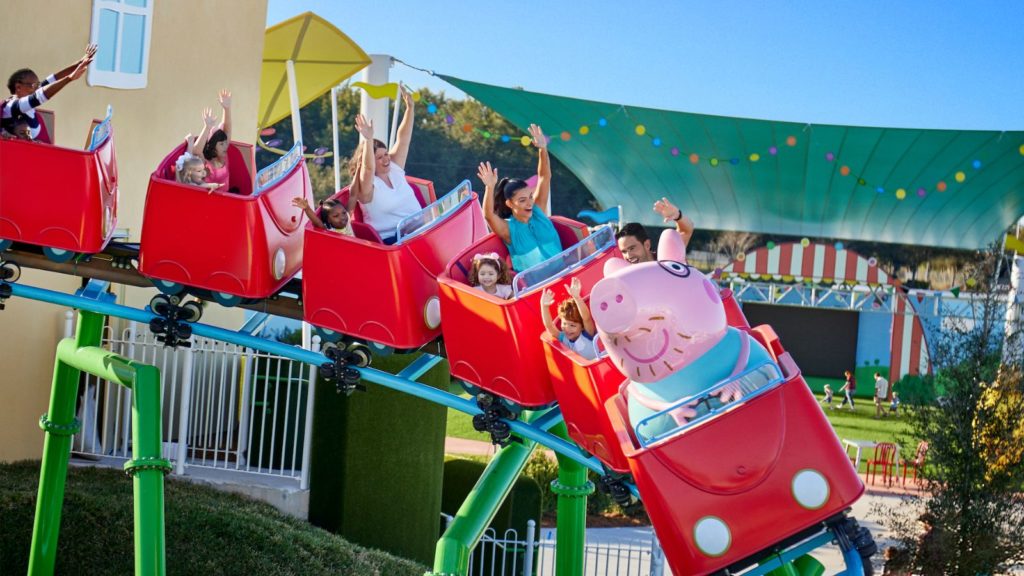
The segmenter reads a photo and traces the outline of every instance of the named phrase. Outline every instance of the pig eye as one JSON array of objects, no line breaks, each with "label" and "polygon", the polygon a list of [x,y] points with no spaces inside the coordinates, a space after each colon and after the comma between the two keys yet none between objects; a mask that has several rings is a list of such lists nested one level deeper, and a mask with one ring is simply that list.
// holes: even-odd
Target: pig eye
[{"label": "pig eye", "polygon": [[658,264],[665,270],[671,274],[678,277],[685,278],[689,277],[691,273],[691,270],[689,266],[675,261],[659,261]]}]

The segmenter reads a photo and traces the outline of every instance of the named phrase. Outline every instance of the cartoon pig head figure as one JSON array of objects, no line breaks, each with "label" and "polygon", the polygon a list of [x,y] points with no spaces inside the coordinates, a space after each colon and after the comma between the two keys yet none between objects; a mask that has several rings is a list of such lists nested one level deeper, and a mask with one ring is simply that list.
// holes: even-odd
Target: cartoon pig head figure
[{"label": "cartoon pig head figure", "polygon": [[727,326],[726,317],[717,285],[697,270],[686,264],[685,245],[675,230],[665,230],[660,237],[657,261],[632,265],[619,258],[608,260],[604,267],[604,278],[595,285],[591,294],[590,306],[601,340],[617,367],[634,382],[652,383],[680,370],[702,356],[725,337]]}]

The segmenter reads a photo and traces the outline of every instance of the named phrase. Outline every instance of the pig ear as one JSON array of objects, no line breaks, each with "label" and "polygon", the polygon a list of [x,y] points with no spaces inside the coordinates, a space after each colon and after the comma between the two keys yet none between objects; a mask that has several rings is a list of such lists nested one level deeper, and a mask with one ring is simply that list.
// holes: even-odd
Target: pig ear
[{"label": "pig ear", "polygon": [[673,229],[667,229],[662,232],[657,250],[658,260],[668,260],[686,263],[686,245],[677,231]]},{"label": "pig ear", "polygon": [[623,268],[628,267],[629,264],[622,258],[612,257],[607,260],[603,268],[603,273],[605,277],[609,277],[616,271]]}]

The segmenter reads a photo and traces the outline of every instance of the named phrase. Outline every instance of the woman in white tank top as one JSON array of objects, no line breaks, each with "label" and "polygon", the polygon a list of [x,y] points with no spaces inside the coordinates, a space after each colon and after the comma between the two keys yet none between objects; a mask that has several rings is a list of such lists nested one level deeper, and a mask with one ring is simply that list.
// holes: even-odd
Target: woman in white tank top
[{"label": "woman in white tank top", "polygon": [[[394,146],[389,151],[383,142],[374,138],[373,124],[361,115],[356,117],[356,129],[362,137],[353,159],[353,163],[358,163],[354,172],[351,195],[361,206],[365,222],[373,227],[387,244],[395,243],[397,225],[404,218],[419,211],[421,207],[415,193],[405,178],[404,166],[406,162],[414,123],[414,103],[410,95],[402,87],[401,94],[405,109]],[[368,146],[366,142],[372,142],[374,146]]]}]

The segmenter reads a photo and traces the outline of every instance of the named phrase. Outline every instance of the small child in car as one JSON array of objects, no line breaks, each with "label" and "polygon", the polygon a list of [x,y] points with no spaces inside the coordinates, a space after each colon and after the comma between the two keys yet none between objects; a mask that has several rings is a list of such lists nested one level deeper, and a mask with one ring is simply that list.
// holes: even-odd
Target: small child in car
[{"label": "small child in car", "polygon": [[498,254],[493,253],[481,253],[474,255],[471,266],[468,280],[471,285],[493,296],[504,299],[509,299],[513,297],[513,291],[507,267]]},{"label": "small child in car", "polygon": [[349,212],[343,203],[332,199],[321,202],[319,212],[312,210],[305,198],[297,197],[292,200],[292,205],[301,209],[311,221],[314,227],[324,230],[334,231],[347,236],[354,236]]},{"label": "small child in car", "polygon": [[550,313],[550,307],[554,302],[554,293],[549,289],[545,289],[541,298],[541,312],[545,327],[550,335],[558,340],[581,356],[589,360],[597,358],[597,351],[593,340],[596,333],[596,328],[588,307],[581,297],[581,283],[579,278],[573,278],[567,289],[571,297],[559,303],[558,312],[561,323],[561,331],[556,327]]}]

